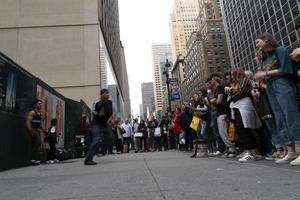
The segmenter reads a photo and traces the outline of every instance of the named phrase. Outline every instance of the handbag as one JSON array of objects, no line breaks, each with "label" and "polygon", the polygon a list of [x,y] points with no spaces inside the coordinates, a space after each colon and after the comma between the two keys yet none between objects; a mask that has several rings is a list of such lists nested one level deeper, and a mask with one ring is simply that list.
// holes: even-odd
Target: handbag
[{"label": "handbag", "polygon": [[181,145],[185,145],[186,144],[185,139],[185,133],[183,132],[181,132],[179,136],[179,144]]},{"label": "handbag", "polygon": [[190,127],[190,129],[191,127],[194,131],[199,132],[201,128],[201,119],[198,117],[194,116],[191,122]]},{"label": "handbag", "polygon": [[161,137],[161,130],[158,126],[158,128],[155,128],[154,135],[154,137]]},{"label": "handbag", "polygon": [[233,124],[235,123],[231,121],[229,122],[228,131],[228,139],[233,142],[239,141],[238,140],[238,138],[235,124]]}]

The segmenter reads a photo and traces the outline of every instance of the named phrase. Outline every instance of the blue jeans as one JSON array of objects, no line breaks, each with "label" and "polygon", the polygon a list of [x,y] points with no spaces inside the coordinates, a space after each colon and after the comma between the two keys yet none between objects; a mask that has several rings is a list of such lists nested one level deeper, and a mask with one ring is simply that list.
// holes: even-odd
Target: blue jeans
[{"label": "blue jeans", "polygon": [[86,158],[85,157],[85,162],[87,162],[92,161],[95,154],[96,154],[100,147],[103,143],[104,134],[108,131],[109,125],[107,124],[101,124],[97,122],[93,121],[91,126],[92,142],[89,147]]},{"label": "blue jeans", "polygon": [[265,124],[268,130],[271,135],[271,141],[274,146],[278,149],[279,148],[281,148],[285,146],[283,138],[281,137],[280,136],[277,131],[275,127],[275,122],[274,118],[270,118],[263,121],[265,121]]},{"label": "blue jeans", "polygon": [[273,80],[268,83],[267,89],[266,89],[271,108],[274,114],[276,131],[277,131],[278,137],[282,139],[285,145],[294,144],[300,144],[300,118],[299,111],[297,106],[296,93],[296,89],[294,83],[289,79],[284,77],[280,77],[280,78]]},{"label": "blue jeans", "polygon": [[198,132],[198,137],[199,139],[203,139],[206,140],[207,138],[207,133],[209,126],[209,124],[207,120],[206,119],[202,119],[201,117],[201,129],[199,133]]}]

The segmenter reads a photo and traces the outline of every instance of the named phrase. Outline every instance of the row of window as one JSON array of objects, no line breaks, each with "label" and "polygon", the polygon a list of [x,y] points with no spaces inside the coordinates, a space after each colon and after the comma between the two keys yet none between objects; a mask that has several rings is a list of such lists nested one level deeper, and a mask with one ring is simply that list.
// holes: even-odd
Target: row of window
[{"label": "row of window", "polygon": [[[294,29],[295,22],[300,20],[299,8],[300,8],[299,2],[295,1],[267,1],[268,9],[264,9],[266,4],[262,1],[254,7],[249,8],[241,8],[244,16],[238,15],[241,13],[235,12],[235,15],[233,11],[238,6],[242,7],[245,3],[242,1],[244,3],[235,4],[225,3],[225,11],[227,23],[229,28],[229,32],[233,54],[236,66],[243,66],[247,65],[247,67],[254,64],[253,59],[255,46],[254,42],[258,34],[262,32],[268,32],[274,35],[277,40],[281,42],[282,45],[287,46],[293,46],[297,40],[297,35]],[[233,6],[233,8],[229,10],[229,6]]]}]

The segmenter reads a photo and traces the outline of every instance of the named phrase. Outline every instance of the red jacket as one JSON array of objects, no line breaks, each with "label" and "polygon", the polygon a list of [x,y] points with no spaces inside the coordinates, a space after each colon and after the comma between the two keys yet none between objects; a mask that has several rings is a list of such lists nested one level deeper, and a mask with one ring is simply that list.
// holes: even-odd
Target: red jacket
[{"label": "red jacket", "polygon": [[179,135],[182,131],[182,129],[180,123],[180,117],[181,113],[180,112],[176,112],[173,119],[172,118],[173,125],[174,123],[173,131],[175,135]]}]

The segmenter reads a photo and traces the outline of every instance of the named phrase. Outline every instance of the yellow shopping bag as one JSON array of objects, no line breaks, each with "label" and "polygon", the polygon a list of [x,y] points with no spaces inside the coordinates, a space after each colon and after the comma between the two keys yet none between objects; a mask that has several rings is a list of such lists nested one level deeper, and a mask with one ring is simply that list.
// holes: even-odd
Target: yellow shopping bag
[{"label": "yellow shopping bag", "polygon": [[233,142],[237,142],[238,140],[238,138],[235,124],[233,123],[235,122],[230,122],[228,128],[228,139]]},{"label": "yellow shopping bag", "polygon": [[197,132],[200,131],[201,127],[201,119],[198,117],[196,117],[194,116],[191,122],[190,127],[191,128]]}]

